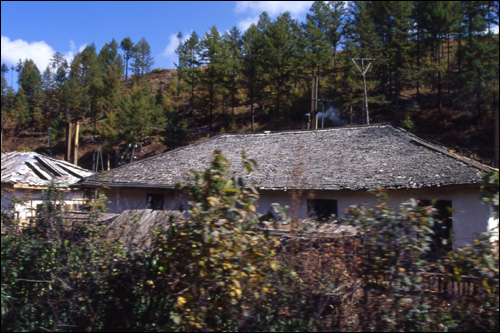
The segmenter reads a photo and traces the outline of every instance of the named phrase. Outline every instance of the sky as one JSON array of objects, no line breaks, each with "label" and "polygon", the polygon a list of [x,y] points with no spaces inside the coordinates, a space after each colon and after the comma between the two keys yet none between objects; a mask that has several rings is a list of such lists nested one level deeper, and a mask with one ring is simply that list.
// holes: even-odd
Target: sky
[{"label": "sky", "polygon": [[80,51],[93,42],[98,53],[103,45],[114,38],[118,44],[127,36],[136,44],[143,36],[151,46],[151,53],[155,62],[153,68],[174,68],[174,63],[177,59],[175,52],[178,42],[177,35],[180,31],[186,39],[194,30],[202,37],[214,24],[222,34],[236,25],[242,33],[253,23],[257,22],[260,14],[265,11],[273,18],[285,11],[289,11],[293,18],[303,21],[313,1],[150,1],[9,1],[1,1],[1,61],[10,67],[17,64],[19,59],[32,59],[42,73],[56,51],[60,52],[70,61]]}]

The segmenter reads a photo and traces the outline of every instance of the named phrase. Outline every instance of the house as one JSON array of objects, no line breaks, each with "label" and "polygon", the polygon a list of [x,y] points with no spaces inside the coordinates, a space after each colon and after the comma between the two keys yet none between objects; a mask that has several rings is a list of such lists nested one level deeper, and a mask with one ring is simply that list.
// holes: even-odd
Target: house
[{"label": "house", "polygon": [[[260,192],[258,212],[265,213],[274,202],[290,206],[292,216],[300,218],[311,216],[321,219],[333,215],[342,216],[346,208],[356,203],[376,205],[376,197],[367,191],[379,188],[387,190],[394,206],[410,198],[420,199],[423,204],[430,204],[433,199],[439,212],[438,217],[442,222],[439,232],[441,237],[448,237],[453,230],[454,244],[461,246],[471,241],[481,233],[487,231],[493,223],[491,207],[481,202],[480,185],[483,173],[497,170],[473,160],[457,155],[446,148],[424,140],[402,129],[384,124],[315,130],[301,130],[252,134],[234,134],[222,135],[87,178],[80,184],[84,187],[101,189],[110,200],[109,211],[119,213],[127,209],[180,209],[186,202],[186,198],[173,187],[189,169],[203,171],[212,159],[212,152],[217,149],[229,160],[231,169],[236,175],[241,176],[246,184],[253,184]],[[247,176],[241,160],[241,153],[244,149],[247,156],[257,161],[258,169]]]},{"label": "house", "polygon": [[25,222],[36,216],[37,210],[43,202],[46,197],[46,193],[49,187],[57,190],[58,198],[67,210],[74,210],[84,203],[84,190],[69,187],[86,177],[92,176],[93,172],[79,167],[67,162],[32,152],[9,152],[1,154],[1,206],[2,212],[6,211],[12,213],[16,219]]}]

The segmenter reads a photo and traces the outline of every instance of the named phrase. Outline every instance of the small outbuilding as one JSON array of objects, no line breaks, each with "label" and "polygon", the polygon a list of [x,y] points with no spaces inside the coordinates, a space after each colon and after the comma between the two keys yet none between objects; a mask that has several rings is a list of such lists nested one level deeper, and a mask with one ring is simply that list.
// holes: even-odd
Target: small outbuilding
[{"label": "small outbuilding", "polygon": [[64,161],[32,152],[9,152],[1,154],[1,206],[2,212],[8,212],[21,222],[25,222],[36,216],[37,210],[46,198],[47,189],[51,188],[57,191],[57,202],[67,210],[77,210],[85,201],[83,189],[70,187],[72,185],[93,174],[93,172]]}]

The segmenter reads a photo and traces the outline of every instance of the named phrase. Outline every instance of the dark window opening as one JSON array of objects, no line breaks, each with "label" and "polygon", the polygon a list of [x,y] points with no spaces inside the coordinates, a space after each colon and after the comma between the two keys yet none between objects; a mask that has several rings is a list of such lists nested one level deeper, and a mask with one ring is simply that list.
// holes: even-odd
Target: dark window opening
[{"label": "dark window opening", "polygon": [[452,250],[452,200],[420,200],[420,206],[432,206],[437,210],[434,214],[433,239],[431,246],[431,251],[438,255],[442,255]]},{"label": "dark window opening", "polygon": [[318,221],[322,221],[337,217],[338,213],[338,207],[337,200],[327,199],[307,199],[307,216],[314,219]]},{"label": "dark window opening", "polygon": [[163,210],[163,207],[164,199],[162,194],[148,194],[147,197],[147,203],[146,208],[148,209],[159,210]]},{"label": "dark window opening", "polygon": [[45,203],[36,205],[36,209],[34,209],[34,214],[31,214],[40,217],[43,213],[50,214],[57,212],[61,212],[63,208],[63,204],[56,204],[47,202]]}]

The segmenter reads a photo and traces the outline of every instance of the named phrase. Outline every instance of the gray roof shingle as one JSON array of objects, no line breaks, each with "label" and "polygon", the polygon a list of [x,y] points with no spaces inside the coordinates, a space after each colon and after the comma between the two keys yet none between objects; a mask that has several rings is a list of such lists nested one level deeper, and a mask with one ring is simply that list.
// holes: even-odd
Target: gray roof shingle
[{"label": "gray roof shingle", "polygon": [[[389,189],[402,189],[459,184],[477,184],[481,182],[483,171],[490,171],[494,169],[473,160],[451,153],[447,148],[427,142],[401,129],[383,124],[378,125],[347,127],[318,130],[306,130],[251,134],[239,134],[221,135],[211,139],[117,168],[105,173],[93,175],[82,182],[83,186],[110,186],[172,188],[190,168],[200,172],[207,167],[212,159],[212,152],[217,149],[229,160],[232,171],[260,189],[299,189],[338,190],[342,189],[359,190],[374,189],[378,187]],[[247,156],[256,160],[258,167],[256,171],[247,176],[241,163],[241,150],[246,152]]]}]

